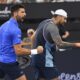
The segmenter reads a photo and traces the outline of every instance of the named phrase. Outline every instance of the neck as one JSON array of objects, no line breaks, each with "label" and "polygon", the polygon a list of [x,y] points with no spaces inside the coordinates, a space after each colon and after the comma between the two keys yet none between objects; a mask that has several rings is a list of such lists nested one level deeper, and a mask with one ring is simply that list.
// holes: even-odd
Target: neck
[{"label": "neck", "polygon": [[14,16],[11,17],[13,18],[17,21],[16,17]]}]

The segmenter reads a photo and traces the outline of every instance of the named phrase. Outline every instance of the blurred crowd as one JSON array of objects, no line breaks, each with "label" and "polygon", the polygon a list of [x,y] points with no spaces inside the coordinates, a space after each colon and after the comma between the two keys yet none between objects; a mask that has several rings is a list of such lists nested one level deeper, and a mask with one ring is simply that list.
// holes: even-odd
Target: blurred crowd
[{"label": "blurred crowd", "polygon": [[22,1],[20,0],[0,0],[1,5],[2,4],[6,4],[7,2],[7,4],[14,3],[22,3]]},{"label": "blurred crowd", "polygon": [[35,3],[46,2],[75,2],[80,1],[80,0],[0,0],[1,5],[2,4],[6,4],[7,2],[7,4],[14,3],[34,3],[37,2]]}]

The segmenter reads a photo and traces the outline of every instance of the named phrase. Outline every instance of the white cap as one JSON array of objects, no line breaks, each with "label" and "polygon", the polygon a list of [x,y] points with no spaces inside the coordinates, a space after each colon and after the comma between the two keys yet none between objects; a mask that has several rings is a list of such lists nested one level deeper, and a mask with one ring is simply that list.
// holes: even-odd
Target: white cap
[{"label": "white cap", "polygon": [[51,10],[51,14],[54,15],[59,15],[63,16],[67,18],[67,12],[66,11],[62,9],[59,9],[55,11],[55,12]]}]

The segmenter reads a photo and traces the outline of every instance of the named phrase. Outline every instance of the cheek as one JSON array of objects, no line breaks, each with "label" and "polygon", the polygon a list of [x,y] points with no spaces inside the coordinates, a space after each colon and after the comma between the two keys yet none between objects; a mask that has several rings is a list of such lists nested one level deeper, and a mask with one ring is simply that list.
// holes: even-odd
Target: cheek
[{"label": "cheek", "polygon": [[22,14],[20,13],[17,14],[19,15],[17,16],[22,17]]},{"label": "cheek", "polygon": [[62,19],[60,21],[62,24],[64,20]]},{"label": "cheek", "polygon": [[62,22],[65,22],[64,18],[63,20],[62,18]]},{"label": "cheek", "polygon": [[20,17],[23,17],[22,13],[21,15],[20,13]]},{"label": "cheek", "polygon": [[62,25],[64,22],[63,18],[60,22]]}]

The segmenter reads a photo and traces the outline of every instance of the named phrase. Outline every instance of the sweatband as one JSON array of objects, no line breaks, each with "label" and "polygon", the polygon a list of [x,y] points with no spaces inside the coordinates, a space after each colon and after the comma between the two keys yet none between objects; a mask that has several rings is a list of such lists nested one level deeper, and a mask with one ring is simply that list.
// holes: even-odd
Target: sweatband
[{"label": "sweatband", "polygon": [[32,49],[31,51],[31,55],[33,55],[38,54],[38,53],[37,49]]}]

